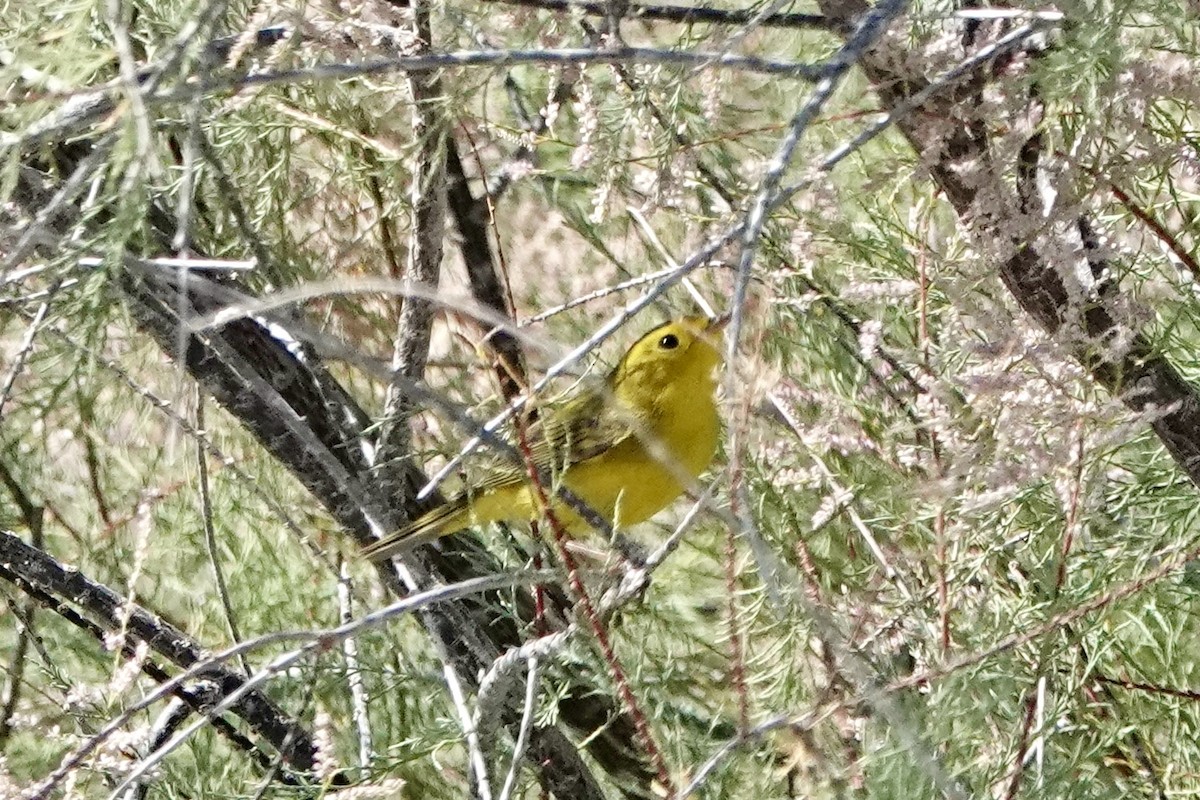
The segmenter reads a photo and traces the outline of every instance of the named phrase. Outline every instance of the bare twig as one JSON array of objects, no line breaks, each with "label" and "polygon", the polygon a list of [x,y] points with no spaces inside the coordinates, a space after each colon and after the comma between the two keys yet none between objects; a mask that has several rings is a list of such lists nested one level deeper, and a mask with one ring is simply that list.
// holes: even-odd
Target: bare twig
[{"label": "bare twig", "polygon": [[61,281],[57,281],[48,291],[47,299],[40,304],[38,309],[27,327],[24,335],[17,351],[11,359],[10,367],[0,384],[0,423],[4,418],[4,407],[11,395],[13,387],[22,372],[33,349],[35,338],[47,315],[51,299],[61,285]]},{"label": "bare twig", "polygon": [[[357,639],[351,636],[344,639],[342,643],[343,656],[345,660],[345,673],[350,692],[352,708],[352,718],[357,736],[359,749],[358,753],[360,770],[368,768],[373,756],[371,727],[366,692],[359,663]],[[346,625],[352,621],[352,597],[349,571],[344,561],[340,566],[338,585],[339,624]]]},{"label": "bare twig", "polygon": [[[251,639],[214,654],[191,660],[186,670],[170,679],[163,678],[154,690],[116,716],[64,758],[60,765],[27,794],[31,798],[44,798],[110,736],[129,722],[138,712],[198,678],[215,679],[221,687],[220,703],[205,703],[203,711],[206,718],[183,731],[141,763],[141,769],[130,773],[125,780],[132,782],[183,741],[220,714],[249,707],[272,708],[261,696],[258,687],[281,671],[307,657],[321,653],[347,636],[357,635],[363,630],[432,604],[504,587],[553,578],[555,574],[542,572],[487,576],[415,594],[343,626],[322,631],[277,632]],[[269,645],[297,641],[308,643],[280,657],[251,677],[243,678],[232,673],[223,665],[226,661]],[[21,553],[29,549],[14,536],[0,531],[0,566],[22,576],[31,575],[39,583],[45,574],[39,569],[30,574],[19,562],[10,561],[10,553]],[[284,734],[277,738],[283,752],[291,754],[312,753],[311,737],[293,724],[282,726],[274,722],[270,728]],[[176,630],[155,619],[154,631],[165,631],[146,639],[156,651],[161,647],[168,659],[177,648],[192,648],[191,642]],[[111,594],[108,590],[85,581],[91,587],[82,597],[86,600]],[[76,573],[65,585],[64,591],[77,590],[79,581]],[[247,720],[258,729],[266,719],[252,714]],[[139,630],[139,620],[146,612],[135,612],[133,630]],[[40,564],[54,561],[42,553]],[[233,675],[233,683],[222,676]],[[104,609],[113,604],[105,599]]]},{"label": "bare twig", "polygon": [[[525,580],[541,578],[545,573],[516,573],[472,579],[456,585],[438,587],[428,591],[414,594],[350,623],[322,631],[307,631],[290,634],[269,634],[247,643],[256,646],[289,639],[303,641],[307,643],[276,658],[227,695],[208,714],[218,714],[241,702],[243,695],[258,691],[259,686],[282,673],[304,659],[318,655],[345,638],[358,635],[364,630],[431,604],[491,589],[522,584]],[[116,796],[128,785],[134,782],[206,725],[206,720],[202,719],[178,733],[154,752],[141,760],[112,794]],[[242,650],[235,646],[218,655],[222,658],[229,658]],[[36,798],[43,797],[45,789],[40,785]],[[73,753],[71,759],[78,757]]]},{"label": "bare twig", "polygon": [[[27,544],[14,534],[0,531],[0,575],[38,593],[37,597],[61,598],[76,603],[103,621],[106,632],[115,633],[126,619],[128,636],[136,642],[145,642],[156,652],[181,667],[190,668],[207,663],[205,651],[182,631],[90,579],[77,569],[69,570],[46,553]],[[240,700],[227,707],[248,723],[259,734],[279,748],[290,733],[293,744],[285,753],[287,761],[297,769],[308,770],[312,767],[312,744],[310,736],[268,699],[254,690],[240,694]],[[228,691],[245,686],[245,677],[223,666],[213,664],[202,670],[202,675]],[[124,641],[122,646],[128,648],[130,644]]]},{"label": "bare twig", "polygon": [[475,779],[475,791],[480,800],[492,800],[488,766],[489,760],[485,757],[478,731],[474,722],[474,717],[469,710],[462,683],[447,659],[443,664],[443,675],[465,740],[471,771]]},{"label": "bare twig", "polygon": [[550,48],[534,50],[471,50],[367,60],[356,63],[335,63],[290,70],[268,71],[242,76],[215,76],[191,86],[162,91],[145,96],[147,105],[182,102],[194,97],[264,86],[344,79],[396,72],[410,74],[434,73],[449,68],[484,67],[498,68],[532,64],[541,65],[644,64],[727,69],[806,81],[818,81],[824,74],[823,68],[800,62],[772,60],[734,54],[635,47],[600,48]]},{"label": "bare twig", "polygon": [[[436,286],[441,272],[446,204],[445,173],[447,134],[442,107],[446,101],[437,74],[410,75],[408,83],[412,101],[412,120],[414,136],[417,142],[411,188],[411,236],[407,265],[403,281],[407,285]],[[431,303],[419,297],[407,296],[401,305],[391,365],[396,374],[417,381],[423,376],[429,348],[434,309]],[[412,405],[395,385],[389,387],[384,409],[385,423],[379,437],[380,463],[385,464],[409,451],[410,434],[408,428]],[[432,40],[428,11],[423,2],[413,1],[416,39],[427,52]],[[392,478],[384,476],[392,494],[397,487]]]},{"label": "bare twig", "polygon": [[[806,29],[810,28],[825,29],[832,27],[831,23],[821,15],[798,13],[772,13],[759,18],[754,11],[729,10],[704,6],[629,4],[624,7],[623,18],[631,20],[663,21],[685,24],[702,23],[724,25],[747,25],[753,20],[763,27],[793,28]],[[610,12],[605,4],[594,2],[581,2],[577,0],[487,0],[487,2],[507,4],[563,12],[580,12],[589,16],[607,17]]]},{"label": "bare twig", "polygon": [[0,754],[3,752],[14,729],[13,716],[21,699],[29,646],[34,634],[34,602],[31,597],[21,608],[9,600],[9,604],[18,627],[16,640],[12,648],[12,656],[5,671],[6,687],[3,700],[0,704]]},{"label": "bare twig", "polygon": [[[207,456],[202,444],[197,442],[198,489],[200,497],[202,522],[205,543],[222,607],[232,642],[236,643],[242,640],[238,627],[220,558],[219,548],[217,543],[208,467]],[[196,430],[205,431],[205,399],[203,387],[196,386]],[[243,672],[249,672],[249,666],[243,659],[241,666]]]},{"label": "bare twig", "polygon": [[537,691],[539,684],[539,664],[537,656],[531,656],[527,661],[526,689],[521,723],[514,747],[509,769],[499,796],[499,800],[510,800],[514,790],[519,771],[519,766],[523,759],[537,706]]},{"label": "bare twig", "polygon": [[813,92],[792,119],[785,135],[764,172],[751,209],[746,217],[741,234],[741,250],[732,306],[732,318],[727,339],[727,363],[730,370],[736,354],[743,319],[745,300],[758,239],[767,220],[768,212],[776,205],[781,194],[780,187],[784,173],[789,166],[799,141],[851,68],[884,32],[890,22],[900,15],[908,5],[907,0],[885,0],[866,14],[843,46],[825,66]]},{"label": "bare twig", "polygon": [[[488,232],[492,199],[490,192],[478,199],[472,194],[456,142],[447,137],[447,201],[461,238],[459,249],[465,263],[472,295],[477,302],[500,316],[511,318],[514,312],[511,298],[502,286]],[[503,397],[509,399],[519,394],[527,382],[523,350],[518,339],[507,327],[492,327],[486,339],[488,347],[495,352],[497,359],[494,369]]]},{"label": "bare twig", "polygon": [[625,671],[613,648],[607,631],[580,577],[577,563],[568,546],[567,534],[553,507],[542,477],[534,463],[524,428],[518,426],[519,443],[531,483],[535,491],[538,503],[552,531],[558,554],[567,570],[567,578],[578,605],[591,629],[625,709],[631,717],[640,741],[656,771],[658,780],[670,797],[674,795],[674,785],[664,757],[638,701],[631,688]]}]

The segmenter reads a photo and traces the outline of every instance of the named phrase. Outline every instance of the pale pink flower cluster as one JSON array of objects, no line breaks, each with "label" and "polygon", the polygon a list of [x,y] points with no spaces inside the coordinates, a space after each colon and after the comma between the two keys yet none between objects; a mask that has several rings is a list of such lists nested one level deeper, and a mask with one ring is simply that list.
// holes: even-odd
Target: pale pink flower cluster
[{"label": "pale pink flower cluster", "polygon": [[843,487],[838,486],[830,493],[823,496],[816,511],[812,515],[810,524],[813,531],[819,530],[827,524],[848,504],[853,501],[853,494]]},{"label": "pale pink flower cluster", "polygon": [[[809,423],[799,423],[794,433],[803,447],[820,454],[833,453],[843,456],[866,453],[877,454],[881,452],[878,444],[863,429],[859,421],[846,412],[844,401],[834,396],[799,387],[790,381],[780,381],[773,394],[788,408],[793,419],[799,420],[804,416],[800,410],[805,405],[816,405],[823,410],[819,420]],[[780,454],[790,452],[792,457],[780,459],[780,463],[792,462],[796,454],[791,438],[787,438],[785,448]]]},{"label": "pale pink flower cluster", "polygon": [[728,80],[723,71],[709,68],[700,72],[701,112],[706,122],[710,125],[715,127],[720,123],[721,115],[725,102],[724,93],[727,87]]},{"label": "pale pink flower cluster", "polygon": [[76,710],[103,702],[106,693],[104,687],[96,684],[80,683],[73,684],[61,701],[63,709],[68,711]]},{"label": "pale pink flower cluster", "polygon": [[954,378],[967,404],[983,428],[955,454],[956,474],[967,484],[976,485],[971,504],[977,507],[996,497],[993,490],[1058,476],[1064,465],[1074,463],[1078,421],[1098,422],[1097,429],[1111,431],[1114,425],[1130,416],[1117,401],[1098,396],[1089,376],[1074,359],[1036,334],[1028,335],[1007,353],[989,353],[989,357],[972,362]]},{"label": "pale pink flower cluster", "polygon": [[131,687],[136,679],[141,675],[141,669],[150,653],[147,641],[139,641],[135,647],[134,655],[122,663],[114,673],[107,688],[108,692],[114,697],[118,697]]},{"label": "pale pink flower cluster", "polygon": [[[539,113],[547,131],[551,131],[558,118],[561,106],[554,96],[555,88],[562,79],[563,71],[560,67],[551,68],[548,92],[546,101]],[[577,81],[576,86],[583,83],[582,78]]]},{"label": "pale pink flower cluster", "polygon": [[[788,233],[787,251],[791,258],[798,266],[799,271],[803,274],[811,276],[812,272],[812,265],[816,259],[814,244],[815,238],[811,229],[803,225],[790,226]],[[787,270],[786,276],[782,270],[774,270],[772,276],[790,277],[791,270]]]},{"label": "pale pink flower cluster", "polygon": [[73,685],[62,699],[62,708],[67,711],[79,711],[98,706],[106,706],[118,701],[134,683],[141,674],[141,669],[150,652],[147,642],[139,642],[136,648],[134,657],[121,662],[108,683],[103,685],[80,682]]},{"label": "pale pink flower cluster", "polygon": [[599,112],[595,102],[591,82],[582,74],[575,87],[574,110],[578,119],[579,128],[576,146],[571,155],[571,167],[575,170],[582,170],[590,164],[594,157],[593,140],[599,127]]},{"label": "pale pink flower cluster", "polygon": [[751,448],[756,455],[756,459],[762,469],[770,471],[772,483],[778,487],[807,492],[819,489],[824,484],[824,478],[815,466],[798,466],[803,459],[802,454],[797,452],[797,443],[789,436],[779,436],[766,439],[762,444]]},{"label": "pale pink flower cluster", "polygon": [[334,726],[332,718],[325,709],[319,708],[315,715],[313,735],[314,754],[313,765],[313,772],[319,781],[329,781],[340,769],[337,758],[333,735]]},{"label": "pale pink flower cluster", "polygon": [[[119,779],[130,772],[138,762],[145,750],[150,736],[150,729],[147,725],[131,729],[119,729],[102,739],[85,769],[103,776],[107,779]],[[77,768],[69,773],[64,781],[63,800],[80,797],[76,788],[82,772]],[[140,782],[144,784],[152,781],[161,776],[163,770],[161,762],[145,773]],[[64,738],[75,739],[81,738],[76,736],[65,737],[57,725],[45,734],[50,741],[56,741]],[[22,793],[10,794],[0,793],[0,797],[22,797]],[[4,782],[0,778],[0,787]]]},{"label": "pale pink flower cluster", "polygon": [[860,355],[869,362],[874,359],[878,352],[883,333],[883,326],[881,320],[867,320],[859,326],[858,343]]},{"label": "pale pink flower cluster", "polygon": [[669,160],[662,163],[656,173],[657,179],[654,202],[660,207],[681,210],[688,209],[686,189],[698,183],[698,174],[695,168],[695,152],[690,149],[673,152]]},{"label": "pale pink flower cluster", "polygon": [[592,211],[587,219],[594,224],[599,224],[607,218],[609,201],[610,196],[614,187],[613,182],[615,178],[614,171],[612,168],[605,170],[593,193],[592,204]]},{"label": "pale pink flower cluster", "polygon": [[920,287],[916,281],[907,279],[893,279],[891,280],[865,281],[852,281],[838,290],[839,297],[843,302],[856,303],[905,300],[915,306],[915,299]]},{"label": "pale pink flower cluster", "polygon": [[21,796],[22,792],[22,788],[12,777],[7,767],[7,761],[6,756],[0,754],[0,798],[17,798]]},{"label": "pale pink flower cluster", "polygon": [[1120,115],[1132,121],[1143,120],[1149,104],[1165,99],[1171,100],[1194,107],[1200,102],[1200,89],[1195,83],[1195,61],[1181,53],[1170,53],[1163,50],[1156,50],[1151,58],[1130,58],[1116,78],[1115,82],[1123,102],[1118,108]]},{"label": "pale pink flower cluster", "polygon": [[506,173],[511,183],[516,183],[536,173],[537,169],[531,159],[524,158],[512,160],[506,164]]}]

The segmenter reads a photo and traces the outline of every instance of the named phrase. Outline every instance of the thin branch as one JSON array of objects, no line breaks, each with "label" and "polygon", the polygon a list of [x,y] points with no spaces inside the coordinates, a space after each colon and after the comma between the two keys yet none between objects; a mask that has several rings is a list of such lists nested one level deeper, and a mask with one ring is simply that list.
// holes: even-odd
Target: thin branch
[{"label": "thin branch", "polygon": [[758,239],[771,209],[777,205],[783,175],[788,168],[800,139],[853,66],[884,32],[890,22],[900,15],[908,5],[908,0],[885,0],[865,15],[854,33],[847,37],[845,44],[823,68],[821,77],[809,98],[794,115],[775,153],[765,169],[751,209],[746,216],[741,235],[741,250],[732,306],[732,318],[727,339],[727,380],[732,381],[732,369],[739,341],[750,274]]},{"label": "thin branch", "polygon": [[[727,10],[704,6],[681,6],[628,3],[622,6],[621,17],[626,20],[637,21],[661,21],[685,24],[748,25],[757,18],[755,11]],[[590,16],[607,17],[612,13],[607,4],[594,2],[580,2],[576,0],[484,0],[490,2],[569,13],[582,13]],[[816,14],[792,13],[777,13],[767,15],[756,21],[758,26],[798,29],[830,29],[834,26],[827,18]]]},{"label": "thin branch", "polygon": [[519,766],[522,762],[527,747],[537,705],[537,691],[539,684],[539,664],[537,656],[531,656],[527,662],[526,688],[521,723],[507,774],[498,800],[510,800],[519,772]]},{"label": "thin branch", "polygon": [[[350,692],[353,722],[358,741],[359,769],[367,769],[371,763],[373,755],[371,726],[368,705],[368,699],[359,662],[357,638],[348,636],[341,645],[345,662],[345,675]],[[352,599],[350,574],[345,561],[340,566],[337,593],[339,612],[339,623],[345,625],[352,621]]]},{"label": "thin branch", "polygon": [[[551,48],[532,50],[471,50],[367,60],[355,63],[333,63],[289,70],[266,71],[249,75],[213,76],[182,87],[163,90],[145,97],[147,106],[185,102],[195,97],[265,86],[342,80],[396,72],[412,75],[437,72],[445,69],[476,67],[500,68],[527,65],[555,66],[628,64],[671,65],[694,68],[720,68],[812,82],[824,77],[824,68],[801,62],[775,60],[732,54],[637,47],[601,48]],[[0,138],[0,147],[7,145],[23,146],[42,137],[28,133]]]},{"label": "thin branch", "polygon": [[14,385],[22,372],[33,349],[36,336],[45,319],[50,307],[50,301],[61,286],[61,279],[48,289],[47,299],[42,302],[29,324],[17,350],[10,360],[11,364],[9,370],[0,383],[0,424],[4,419],[4,407],[11,395]]},{"label": "thin branch", "polygon": [[[146,738],[145,751],[151,752],[171,737],[174,733],[186,720],[192,714],[192,710],[185,701],[175,697],[168,701],[166,706],[150,726]],[[146,797],[153,782],[151,777],[133,784],[125,794],[125,800],[141,800]]]},{"label": "thin branch", "polygon": [[[158,687],[114,717],[102,728],[65,756],[58,767],[26,794],[32,800],[42,800],[105,741],[147,707],[176,692],[178,688],[198,679],[227,672],[226,661],[267,646],[287,642],[305,642],[303,646],[282,655],[252,676],[238,682],[235,687],[223,686],[219,704],[211,700],[203,709],[204,716],[213,717],[246,704],[251,698],[259,696],[259,686],[306,657],[320,654],[346,637],[431,605],[502,587],[508,587],[555,577],[553,573],[512,573],[476,578],[412,595],[345,625],[330,629],[277,632],[260,636],[198,660],[182,673],[160,683]],[[139,763],[139,768],[132,771],[116,794],[212,720],[204,719],[175,736],[161,748]],[[282,740],[283,752],[297,752],[297,744],[289,737]],[[9,544],[7,534],[0,532],[0,545]],[[298,729],[293,726],[288,729],[294,735]],[[6,563],[0,550],[0,564]]]},{"label": "thin branch", "polygon": [[[198,443],[196,452],[201,515],[205,544],[221,604],[232,642],[236,643],[242,640],[238,627],[220,558],[219,548],[217,543],[207,456],[202,445]],[[196,428],[201,431],[206,430],[205,419],[205,397],[203,387],[196,386]],[[249,666],[243,659],[241,666],[243,672],[250,672]]]},{"label": "thin branch", "polygon": [[632,719],[638,738],[653,765],[660,783],[670,798],[675,794],[674,785],[661,749],[657,743],[646,717],[629,684],[626,673],[612,646],[610,637],[580,577],[577,563],[568,546],[567,534],[553,507],[541,475],[534,463],[524,426],[518,426],[519,444],[524,458],[529,479],[535,491],[538,504],[551,529],[558,554],[567,570],[567,578],[576,601],[591,629],[625,709]]},{"label": "thin branch", "polygon": [[544,107],[531,118],[520,99],[520,89],[512,75],[505,76],[505,84],[515,116],[519,118],[524,134],[518,147],[499,168],[493,171],[486,184],[486,195],[490,205],[496,203],[507,191],[513,182],[515,173],[527,171],[528,167],[536,166],[536,143],[549,127],[547,110],[567,102],[574,94],[575,83],[578,77],[578,71],[573,71],[569,79],[560,74],[555,76],[555,83]]},{"label": "thin branch", "polygon": [[[472,194],[456,142],[451,138],[448,142],[447,175],[447,195],[449,207],[461,238],[458,246],[464,260],[473,297],[483,306],[491,309],[498,315],[511,318],[514,312],[510,298],[504,290],[497,270],[487,226],[491,217],[491,198],[487,195],[477,199]],[[515,335],[504,327],[493,327],[485,341],[498,357],[494,369],[504,397],[510,399],[520,393],[527,382],[524,354]]]},{"label": "thin branch", "polygon": [[[417,145],[413,158],[410,202],[412,231],[403,283],[407,285],[437,286],[441,272],[446,202],[446,169],[448,137],[445,107],[447,101],[438,74],[410,74],[407,81],[412,102],[411,117],[413,132]],[[392,368],[396,375],[411,381],[420,380],[424,375],[429,349],[434,310],[433,304],[421,297],[404,297],[398,316],[396,336],[393,343]],[[392,460],[407,456],[410,446],[409,418],[414,410],[412,402],[395,383],[388,387],[384,408],[384,423],[377,441],[380,451],[379,462],[386,465]],[[423,0],[411,0],[419,57],[428,51],[433,41],[428,7]],[[394,494],[400,487],[393,476],[383,474],[388,494]]]},{"label": "thin branch", "polygon": [[12,657],[5,670],[5,678],[7,686],[3,700],[0,704],[0,754],[3,752],[14,729],[13,718],[22,695],[22,686],[25,679],[25,671],[29,646],[34,634],[34,602],[32,597],[19,609],[14,601],[8,601],[18,626],[17,637],[12,650]]},{"label": "thin branch", "polygon": [[[122,597],[107,587],[93,581],[78,569],[68,569],[48,554],[27,544],[14,534],[0,530],[0,576],[41,597],[61,598],[77,604],[102,621],[107,633],[116,632],[127,620],[127,634],[136,642],[144,642],[154,651],[180,667],[189,668],[206,661],[206,650],[176,627]],[[312,769],[314,749],[310,735],[265,696],[255,691],[239,694],[240,699],[228,707],[268,741],[285,753],[286,761],[297,769],[307,771]],[[246,677],[221,665],[212,665],[201,674],[228,693],[245,686]],[[290,737],[293,744],[288,750],[282,750],[285,738]],[[123,642],[124,647],[132,647],[131,643]],[[57,604],[51,609],[57,611],[61,606]]]},{"label": "thin branch", "polygon": [[1113,194],[1124,207],[1148,228],[1161,243],[1170,249],[1172,253],[1191,274],[1193,281],[1200,280],[1200,263],[1175,235],[1169,232],[1164,225],[1160,222],[1148,211],[1133,200],[1128,193],[1114,182],[1109,182],[1109,187]]},{"label": "thin branch", "polygon": [[[412,595],[352,622],[322,631],[305,631],[288,634],[268,634],[246,644],[256,647],[289,639],[305,641],[303,646],[279,656],[222,699],[208,714],[218,714],[241,702],[243,696],[307,658],[320,655],[336,643],[404,614],[411,613],[429,605],[483,591],[520,584],[527,579],[535,580],[547,576],[546,572],[534,573],[527,572],[475,578],[456,585],[442,586]],[[207,721],[202,719],[174,736],[154,752],[141,760],[112,794],[113,799],[126,787],[137,780],[206,725]],[[213,658],[224,660],[244,651],[248,647],[236,645]],[[42,798],[47,787],[43,785],[34,797]],[[81,756],[76,752],[64,764]]]}]

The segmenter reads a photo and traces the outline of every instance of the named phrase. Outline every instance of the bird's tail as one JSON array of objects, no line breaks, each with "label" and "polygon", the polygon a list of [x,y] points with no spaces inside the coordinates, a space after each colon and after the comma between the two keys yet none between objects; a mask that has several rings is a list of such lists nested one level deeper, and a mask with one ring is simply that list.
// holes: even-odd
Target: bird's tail
[{"label": "bird's tail", "polygon": [[372,561],[381,561],[390,557],[396,553],[436,539],[467,527],[470,523],[470,511],[468,499],[464,496],[451,501],[430,510],[400,530],[363,549],[363,556]]}]

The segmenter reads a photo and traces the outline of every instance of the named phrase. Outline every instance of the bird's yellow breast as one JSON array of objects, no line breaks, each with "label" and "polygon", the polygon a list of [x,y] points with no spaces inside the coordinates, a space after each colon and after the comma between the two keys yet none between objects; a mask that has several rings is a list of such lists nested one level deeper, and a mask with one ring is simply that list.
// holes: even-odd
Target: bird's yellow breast
[{"label": "bird's yellow breast", "polygon": [[[626,439],[601,455],[570,467],[563,476],[568,489],[620,529],[643,522],[671,503],[710,465],[716,451],[719,434],[719,421],[712,388],[690,386],[677,397],[664,397],[663,411],[644,426],[645,430]],[[568,528],[576,529],[584,523],[577,516],[566,512]]]},{"label": "bird's yellow breast", "polygon": [[[631,435],[602,454],[570,466],[562,475],[562,484],[573,494],[609,521],[616,530],[624,529],[648,519],[674,501],[710,464],[717,449],[720,425],[711,381],[705,386],[683,386],[677,396],[664,395],[661,411],[644,424],[639,434]],[[535,488],[523,481],[494,488],[473,498],[470,508],[463,513],[474,525],[484,521],[534,519],[542,515]],[[553,502],[555,517],[572,534],[587,533],[592,527],[564,501]],[[550,495],[552,487],[545,487]]]}]

